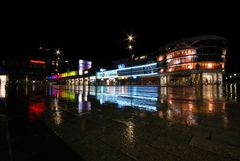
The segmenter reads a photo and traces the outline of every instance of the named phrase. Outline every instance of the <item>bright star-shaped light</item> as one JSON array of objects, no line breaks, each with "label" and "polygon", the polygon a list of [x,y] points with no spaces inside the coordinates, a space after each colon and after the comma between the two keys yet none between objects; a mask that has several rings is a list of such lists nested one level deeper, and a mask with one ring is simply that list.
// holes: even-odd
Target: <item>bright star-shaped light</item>
[{"label": "bright star-shaped light", "polygon": [[130,42],[134,42],[135,35],[134,37],[132,33],[130,34],[126,34],[127,36],[127,40]]},{"label": "bright star-shaped light", "polygon": [[128,47],[129,50],[132,50],[133,48],[132,44],[131,46],[130,44]]},{"label": "bright star-shaped light", "polygon": [[60,54],[60,50],[56,50],[56,54],[59,55]]}]

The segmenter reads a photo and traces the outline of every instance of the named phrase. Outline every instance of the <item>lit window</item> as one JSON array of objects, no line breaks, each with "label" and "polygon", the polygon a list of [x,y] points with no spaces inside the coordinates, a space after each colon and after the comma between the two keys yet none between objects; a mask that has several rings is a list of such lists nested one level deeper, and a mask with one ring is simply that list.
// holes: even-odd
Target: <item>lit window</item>
[{"label": "lit window", "polygon": [[145,59],[147,57],[145,56],[140,56],[140,59]]},{"label": "lit window", "polygon": [[213,66],[210,62],[208,65],[208,68],[212,68]]},{"label": "lit window", "polygon": [[159,56],[158,59],[158,61],[162,61],[163,60],[163,56]]},{"label": "lit window", "polygon": [[138,60],[139,58],[140,57],[135,57],[135,60]]},{"label": "lit window", "polygon": [[188,65],[188,69],[192,69],[192,65]]},{"label": "lit window", "polygon": [[80,70],[79,73],[79,75],[82,75],[83,73],[84,72]]}]

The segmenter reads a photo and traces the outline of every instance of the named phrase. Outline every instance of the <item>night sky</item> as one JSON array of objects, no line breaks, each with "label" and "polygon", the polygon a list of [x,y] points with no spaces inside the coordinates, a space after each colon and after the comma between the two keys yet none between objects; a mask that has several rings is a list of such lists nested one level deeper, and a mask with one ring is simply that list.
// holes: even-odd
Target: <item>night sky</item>
[{"label": "night sky", "polygon": [[240,50],[238,47],[238,38],[240,34],[239,16],[238,9],[233,5],[214,3],[203,3],[203,1],[174,4],[177,2],[164,3],[160,2],[155,4],[147,2],[140,4],[140,2],[134,3],[120,1],[109,4],[90,2],[87,4],[74,3],[52,4],[48,3],[20,4],[2,6],[1,15],[1,33],[0,37],[1,41],[1,55],[12,55],[25,56],[33,54],[41,54],[38,49],[41,46],[45,46],[51,49],[59,49],[63,51],[63,55],[66,60],[75,61],[79,59],[92,60],[95,66],[110,66],[112,61],[130,56],[127,47],[126,34],[133,32],[136,36],[135,41],[136,42],[134,50],[135,55],[139,55],[154,52],[161,46],[174,41],[195,36],[208,35],[215,35],[222,36],[228,39],[229,48],[228,57],[228,68],[232,70],[236,70],[240,68],[238,61],[238,54]]}]

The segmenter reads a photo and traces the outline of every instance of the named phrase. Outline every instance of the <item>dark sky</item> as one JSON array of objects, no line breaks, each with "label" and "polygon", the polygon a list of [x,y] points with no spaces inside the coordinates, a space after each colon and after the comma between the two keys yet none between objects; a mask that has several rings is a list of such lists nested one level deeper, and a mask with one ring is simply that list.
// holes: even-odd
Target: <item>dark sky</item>
[{"label": "dark sky", "polygon": [[88,3],[63,3],[59,2],[53,3],[46,3],[38,1],[32,4],[8,4],[2,6],[1,15],[1,54],[8,53],[8,55],[28,55],[32,53],[38,53],[37,48],[44,43],[52,49],[60,48],[63,52],[64,57],[69,60],[74,61],[81,59],[92,60],[96,66],[109,66],[113,60],[129,57],[127,48],[126,33],[134,32],[136,44],[134,52],[138,55],[155,51],[161,46],[172,41],[194,36],[207,35],[215,35],[222,36],[228,39],[229,43],[229,63],[233,64],[233,68],[240,68],[237,62],[239,50],[238,45],[238,38],[240,34],[239,16],[237,5],[218,2],[212,2],[212,3],[201,1],[188,2],[184,3],[182,1],[178,3],[174,2],[165,3],[161,2],[155,3],[146,2],[142,3],[138,2],[131,3],[128,1],[115,1],[111,4],[101,2],[97,3],[93,1]]}]

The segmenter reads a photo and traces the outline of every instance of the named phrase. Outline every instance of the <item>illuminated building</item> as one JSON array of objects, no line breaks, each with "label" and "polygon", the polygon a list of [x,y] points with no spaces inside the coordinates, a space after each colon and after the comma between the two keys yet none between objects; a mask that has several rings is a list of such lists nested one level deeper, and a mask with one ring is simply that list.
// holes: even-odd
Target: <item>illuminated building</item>
[{"label": "illuminated building", "polygon": [[80,58],[78,66],[78,70],[74,70],[62,73],[52,75],[47,77],[47,79],[51,82],[53,82],[59,84],[76,85],[87,85],[94,84],[96,80],[95,71],[93,71],[92,67],[92,63],[91,61],[81,60]]},{"label": "illuminated building", "polygon": [[216,36],[204,36],[200,37],[196,37],[182,40],[168,44],[158,49],[157,61],[159,66],[160,85],[187,85],[216,84],[221,84],[223,80],[222,76],[224,71],[226,56],[226,41],[224,38]]},{"label": "illuminated building", "polygon": [[149,63],[151,64],[138,65],[131,67],[126,67],[118,66],[118,69],[112,70],[101,71],[97,72],[97,77],[95,77],[103,82],[101,85],[128,85],[130,79],[132,80],[131,83],[136,85],[140,84],[144,84],[143,83],[144,78],[155,77],[157,78],[158,72],[157,63]]},{"label": "illuminated building", "polygon": [[81,60],[80,58],[79,63],[79,75],[82,75],[84,70],[89,69],[92,67],[92,62],[91,61]]},{"label": "illuminated building", "polygon": [[47,73],[46,72],[46,62],[41,59],[30,59],[26,57],[14,56],[12,56],[2,60],[0,63],[0,76],[1,76],[0,80],[0,84],[7,84],[5,85],[14,84],[19,84],[34,83],[41,82],[45,81]]},{"label": "illuminated building", "polygon": [[47,75],[46,66],[46,62],[42,60],[38,59],[32,59],[30,60],[29,61],[28,67],[27,69],[28,71],[26,77],[26,82],[33,83],[35,83],[43,81],[46,79],[46,73]]},{"label": "illuminated building", "polygon": [[226,55],[226,41],[224,38],[217,36],[201,36],[177,41],[160,47],[158,51],[148,54],[134,57],[133,66],[130,66],[130,60],[128,59],[119,60],[114,62],[117,67],[117,69],[101,71],[97,72],[97,79],[102,81],[101,85],[129,85],[131,80],[133,85],[159,85],[163,86],[170,85],[190,85],[213,84],[221,84],[223,81],[223,74],[225,65]]},{"label": "illuminated building", "polygon": [[158,85],[162,86],[181,85],[191,85],[214,84],[222,84],[223,80],[223,74],[225,67],[227,47],[225,38],[217,36],[201,36],[177,41],[163,46],[158,49],[158,51],[140,56],[134,56],[134,58],[123,59],[113,62],[115,67],[110,69],[100,69],[95,73],[89,71],[90,67],[92,71],[92,63],[89,61],[79,60],[79,71],[73,76],[62,76],[62,74],[49,77],[48,79],[60,79],[64,77],[67,79],[67,84],[76,85],[131,85]]}]

